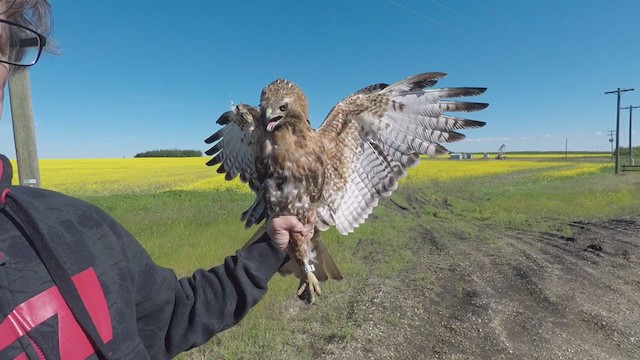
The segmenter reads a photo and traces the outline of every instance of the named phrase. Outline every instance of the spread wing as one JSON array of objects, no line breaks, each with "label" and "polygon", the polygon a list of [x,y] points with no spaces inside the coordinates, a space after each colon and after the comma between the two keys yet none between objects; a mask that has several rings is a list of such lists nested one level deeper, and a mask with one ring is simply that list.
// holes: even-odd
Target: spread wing
[{"label": "spread wing", "polygon": [[[219,130],[205,140],[205,144],[215,144],[205,153],[214,157],[206,163],[209,167],[220,164],[217,170],[218,173],[225,173],[225,180],[232,180],[239,175],[242,182],[247,182],[254,193],[258,193],[259,188],[254,161],[259,131],[255,131],[260,118],[259,110],[255,107],[243,104],[239,104],[223,114],[216,122],[222,126]],[[241,220],[246,220],[246,226],[248,227],[263,220],[266,216],[266,207],[260,196],[256,196],[255,200],[249,209],[242,214]]]},{"label": "spread wing", "polygon": [[325,230],[332,224],[342,235],[350,232],[367,218],[377,204],[380,197],[388,196],[397,188],[398,180],[406,175],[407,169],[417,165],[421,154],[434,155],[448,153],[440,143],[462,140],[464,136],[454,130],[484,126],[484,122],[446,115],[445,112],[469,112],[484,109],[489,105],[484,103],[449,101],[441,99],[480,95],[486,88],[450,88],[432,89],[438,80],[447,75],[442,73],[425,73],[410,77],[391,85],[379,84],[368,86],[344,99],[333,108],[317,132],[329,150],[325,182],[322,201],[318,207],[318,229]]}]

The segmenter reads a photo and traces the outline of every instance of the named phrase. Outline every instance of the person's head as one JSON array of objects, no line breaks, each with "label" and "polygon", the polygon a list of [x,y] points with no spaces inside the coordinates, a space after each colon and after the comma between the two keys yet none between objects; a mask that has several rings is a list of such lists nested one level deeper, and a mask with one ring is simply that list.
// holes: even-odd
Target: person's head
[{"label": "person's head", "polygon": [[4,97],[4,90],[9,76],[12,71],[18,71],[25,66],[33,65],[37,61],[42,49],[46,44],[46,36],[50,36],[51,28],[51,12],[49,0],[0,0],[0,117],[2,113],[2,105]]}]

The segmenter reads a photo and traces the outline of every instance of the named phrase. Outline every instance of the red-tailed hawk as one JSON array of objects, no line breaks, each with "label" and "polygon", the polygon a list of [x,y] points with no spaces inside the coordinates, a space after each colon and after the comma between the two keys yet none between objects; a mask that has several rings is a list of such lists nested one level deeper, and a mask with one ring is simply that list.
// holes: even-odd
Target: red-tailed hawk
[{"label": "red-tailed hawk", "polygon": [[371,214],[380,197],[388,196],[397,188],[399,179],[406,175],[407,169],[417,165],[421,154],[436,155],[448,152],[440,143],[461,140],[464,136],[454,130],[484,126],[484,122],[445,115],[446,112],[469,112],[484,109],[489,104],[441,100],[482,94],[486,88],[431,88],[447,74],[434,72],[416,75],[393,84],[377,84],[366,87],[343,99],[332,109],[319,129],[315,130],[309,124],[307,98],[296,85],[285,79],[275,80],[262,90],[259,107],[240,104],[223,114],[216,123],[224,126],[204,142],[215,145],[205,153],[214,156],[206,165],[221,164],[217,171],[226,174],[227,181],[239,176],[256,194],[255,202],[241,216],[248,227],[270,217],[293,214],[304,224],[315,224],[315,232],[304,237],[293,234],[290,242],[296,267],[282,270],[296,273],[302,280],[297,294],[311,303],[320,292],[318,280],[343,277],[319,239],[318,231],[334,226],[342,235],[351,232]]}]

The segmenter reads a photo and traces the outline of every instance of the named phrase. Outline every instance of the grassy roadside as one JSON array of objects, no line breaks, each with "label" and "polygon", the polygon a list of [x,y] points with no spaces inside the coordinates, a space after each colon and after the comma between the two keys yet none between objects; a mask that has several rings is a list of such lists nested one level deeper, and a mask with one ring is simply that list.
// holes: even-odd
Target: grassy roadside
[{"label": "grassy roadside", "polygon": [[[222,358],[229,359],[284,358],[304,359],[313,358],[328,344],[349,340],[363,321],[356,310],[358,294],[372,277],[384,279],[412,266],[416,255],[412,244],[425,230],[430,232],[449,257],[461,256],[454,251],[460,241],[477,241],[478,246],[492,246],[498,251],[502,245],[495,235],[511,228],[570,235],[571,229],[565,225],[569,220],[625,217],[640,213],[640,202],[634,201],[640,194],[640,176],[633,174],[616,176],[601,172],[570,177],[547,178],[541,175],[549,169],[532,169],[513,173],[437,182],[404,184],[391,198],[382,202],[368,221],[348,237],[339,236],[332,230],[322,235],[346,278],[341,283],[334,282],[324,285],[325,294],[316,306],[306,306],[293,297],[297,280],[276,276],[270,283],[270,292],[240,325],[219,335],[205,346],[190,353],[187,358]],[[106,210],[124,224],[143,244],[157,263],[175,269],[179,275],[187,275],[196,268],[220,264],[224,256],[231,254],[252,234],[252,230],[243,230],[238,215],[251,203],[251,195],[227,191],[208,192],[190,191],[171,191],[157,194],[121,195],[85,198]],[[396,314],[389,314],[388,324],[399,321]],[[429,274],[425,274],[424,284],[429,284]]]}]

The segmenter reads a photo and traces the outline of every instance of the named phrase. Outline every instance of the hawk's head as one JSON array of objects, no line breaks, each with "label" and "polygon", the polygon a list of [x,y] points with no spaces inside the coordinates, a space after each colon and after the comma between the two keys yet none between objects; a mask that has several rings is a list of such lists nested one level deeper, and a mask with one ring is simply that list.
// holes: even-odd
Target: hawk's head
[{"label": "hawk's head", "polygon": [[307,99],[299,87],[287,80],[283,79],[277,79],[265,87],[262,91],[260,101],[260,106],[262,118],[265,123],[267,131],[271,132],[286,125],[291,126],[298,126],[302,125],[309,126],[308,117]]}]

